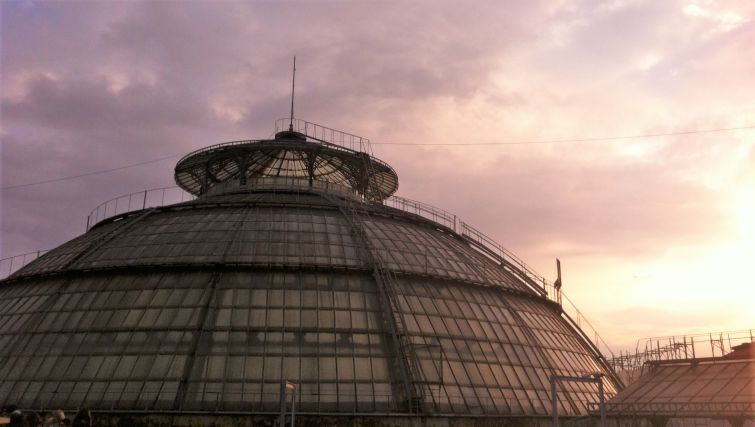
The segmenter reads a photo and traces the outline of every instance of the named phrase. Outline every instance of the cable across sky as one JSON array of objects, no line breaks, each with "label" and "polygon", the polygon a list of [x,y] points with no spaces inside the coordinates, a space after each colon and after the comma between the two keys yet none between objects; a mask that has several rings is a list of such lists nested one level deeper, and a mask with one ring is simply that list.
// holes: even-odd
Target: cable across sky
[{"label": "cable across sky", "polygon": [[159,158],[140,162],[102,170],[89,172],[75,175],[27,183],[2,187],[2,190],[6,190],[32,186],[68,180],[89,176],[117,171],[139,166],[155,163],[182,156],[184,154],[178,154]]},{"label": "cable across sky", "polygon": [[[496,141],[463,143],[403,142],[372,142],[373,145],[416,146],[494,146],[517,145],[552,144],[609,141],[628,140],[661,137],[724,132],[755,129],[755,125],[748,125],[744,126],[693,130],[616,136],[555,139],[511,141]],[[113,172],[158,162],[182,156],[184,154],[176,154],[117,167],[57,178],[2,187],[1,190],[8,190],[51,183],[74,179],[89,176]]]},{"label": "cable across sky", "polygon": [[722,128],[656,133],[618,136],[598,137],[558,139],[535,140],[478,142],[468,143],[448,143],[396,142],[373,142],[370,144],[379,145],[423,146],[457,146],[512,145],[549,144],[587,142],[608,141],[637,139],[670,136],[678,136],[694,134],[723,132],[741,130],[755,129],[755,125],[750,125],[746,126]]}]

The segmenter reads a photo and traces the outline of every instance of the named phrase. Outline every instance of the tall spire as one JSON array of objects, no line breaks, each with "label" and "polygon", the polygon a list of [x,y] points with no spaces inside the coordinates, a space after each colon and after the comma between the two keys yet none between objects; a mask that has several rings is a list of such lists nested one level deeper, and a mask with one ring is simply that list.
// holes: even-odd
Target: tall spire
[{"label": "tall spire", "polygon": [[296,61],[296,57],[294,56],[293,62],[292,85],[291,107],[289,131],[293,131],[294,106],[295,83]]}]

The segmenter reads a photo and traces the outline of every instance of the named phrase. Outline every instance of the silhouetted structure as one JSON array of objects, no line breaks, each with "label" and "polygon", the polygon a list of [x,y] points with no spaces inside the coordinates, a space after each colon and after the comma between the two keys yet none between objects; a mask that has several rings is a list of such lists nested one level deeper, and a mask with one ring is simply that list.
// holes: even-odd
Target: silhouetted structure
[{"label": "silhouetted structure", "polygon": [[607,403],[606,410],[608,415],[626,425],[631,425],[633,420],[646,419],[654,426],[664,427],[671,420],[675,426],[711,425],[712,420],[727,420],[732,427],[741,427],[747,423],[755,426],[755,343],[746,343],[734,347],[732,353],[719,357],[710,357],[652,361],[648,362],[643,376],[626,387]]},{"label": "silhouetted structure", "polygon": [[638,340],[634,351],[626,351],[607,359],[609,363],[625,384],[629,384],[645,374],[647,368],[653,366],[650,362],[658,362],[671,360],[711,358],[720,357],[731,357],[739,346],[753,342],[755,338],[755,329],[733,331],[701,333],[676,336],[652,337]]},{"label": "silhouetted structure", "polygon": [[[0,402],[15,402],[27,409],[91,407],[98,422],[138,423],[161,416],[224,419],[230,424],[273,420],[280,411],[281,384],[289,380],[296,389],[297,420],[305,424],[363,419],[398,423],[428,417],[445,417],[452,423],[474,418],[519,418],[547,424],[550,418],[549,377],[601,374],[606,394],[613,397],[621,384],[593,344],[548,295],[542,281],[526,265],[447,212],[410,200],[391,197],[399,185],[392,167],[370,155],[368,140],[298,120],[291,130],[280,130],[272,140],[242,141],[212,146],[183,157],[175,168],[176,183],[197,198],[172,205],[148,207],[146,191],[140,209],[131,209],[139,195],[128,196],[128,209],[90,217],[91,227],[85,234],[48,252],[0,283]],[[584,415],[597,399],[596,384],[563,383],[558,390],[561,417]]]}]

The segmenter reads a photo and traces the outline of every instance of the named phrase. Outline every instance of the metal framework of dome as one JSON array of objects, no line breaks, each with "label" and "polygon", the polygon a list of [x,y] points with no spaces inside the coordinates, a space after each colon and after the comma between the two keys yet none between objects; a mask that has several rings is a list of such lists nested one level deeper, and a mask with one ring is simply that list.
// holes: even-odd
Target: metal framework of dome
[{"label": "metal framework of dome", "polygon": [[[225,187],[230,181],[244,187],[247,181],[262,178],[281,178],[305,179],[310,183],[317,181],[338,185],[352,189],[369,200],[380,201],[395,193],[398,187],[398,178],[394,170],[387,164],[371,156],[368,151],[359,151],[312,136],[308,138],[305,132],[317,134],[318,129],[324,138],[328,132],[333,136],[338,132],[340,140],[352,147],[369,150],[369,139],[336,131],[297,119],[297,128],[303,131],[283,130],[276,132],[275,140],[237,141],[208,147],[189,154],[179,161],[175,170],[175,179],[179,186],[191,194],[200,195],[211,192],[218,186]],[[276,129],[286,122],[285,118],[276,122]]]},{"label": "metal framework of dome", "polygon": [[[453,215],[417,202],[390,196],[398,187],[396,172],[370,154],[367,140],[297,120],[271,140],[233,142],[194,152],[177,162],[176,183],[197,197],[185,202],[149,207],[145,191],[142,205],[134,209],[129,195],[126,211],[105,214],[84,234],[48,252],[0,282],[0,402],[37,410],[85,407],[138,424],[148,417],[224,417],[229,425],[273,420],[280,412],[281,383],[295,383],[297,420],[306,423],[326,419],[395,423],[403,417],[492,418],[526,418],[547,423],[551,405],[549,378],[600,373],[608,398],[622,385],[593,343],[546,293],[543,281],[511,254],[491,249],[492,242]],[[563,384],[557,396],[560,416],[585,415],[598,398],[596,384]]]}]

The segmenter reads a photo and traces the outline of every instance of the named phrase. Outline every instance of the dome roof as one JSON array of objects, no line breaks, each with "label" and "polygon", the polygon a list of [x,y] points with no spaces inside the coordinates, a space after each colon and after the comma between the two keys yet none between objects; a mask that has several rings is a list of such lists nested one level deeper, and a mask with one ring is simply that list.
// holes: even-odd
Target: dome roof
[{"label": "dome roof", "polygon": [[[246,183],[231,178],[242,174],[229,166],[214,169],[215,179],[191,178],[194,165],[214,165],[226,156],[253,158],[277,143],[276,153],[315,153],[333,167],[340,155],[291,139],[224,146],[184,157],[175,170],[178,183],[201,196],[193,201],[129,212],[101,221],[88,232],[43,255],[0,284],[0,401],[31,408],[82,407],[112,411],[186,411],[272,414],[279,410],[279,390],[282,380],[297,383],[297,409],[306,415],[415,413],[507,417],[549,415],[549,378],[553,375],[580,375],[601,372],[608,396],[615,394],[620,384],[591,343],[562,316],[561,309],[508,264],[483,252],[451,228],[375,201],[391,192],[367,179],[366,192],[359,191],[358,173],[299,175],[275,175],[260,161],[246,171]],[[564,415],[585,413],[597,390],[580,384],[559,394],[560,410]],[[351,153],[343,162],[354,162],[358,155]],[[270,158],[301,159],[282,154]]]}]

